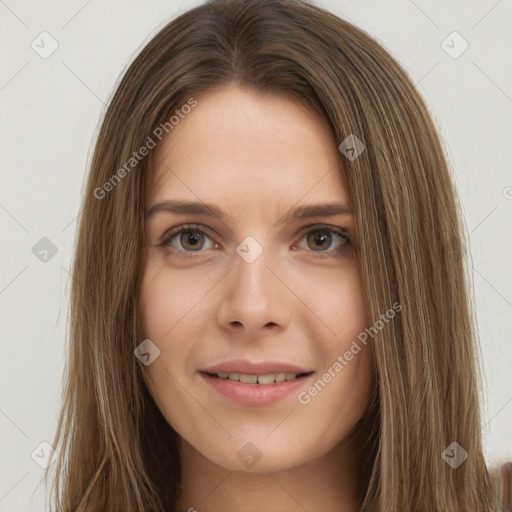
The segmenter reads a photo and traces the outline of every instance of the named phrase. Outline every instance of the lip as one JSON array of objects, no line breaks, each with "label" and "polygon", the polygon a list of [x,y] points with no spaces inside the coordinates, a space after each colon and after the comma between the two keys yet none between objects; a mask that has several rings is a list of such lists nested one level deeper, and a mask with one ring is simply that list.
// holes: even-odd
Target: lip
[{"label": "lip", "polygon": [[227,361],[199,370],[199,371],[208,373],[228,372],[236,372],[240,373],[262,375],[272,373],[293,373],[298,374],[305,373],[309,373],[313,371],[311,368],[305,368],[292,364],[275,361],[259,362],[253,362],[246,360],[239,359],[235,360]]},{"label": "lip", "polygon": [[281,400],[295,392],[306,383],[309,379],[315,375],[315,372],[305,376],[299,377],[291,381],[285,381],[277,383],[265,385],[255,384],[245,384],[227,379],[217,377],[203,371],[198,372],[206,383],[210,385],[215,391],[241,405],[248,406],[261,406],[270,405]]}]

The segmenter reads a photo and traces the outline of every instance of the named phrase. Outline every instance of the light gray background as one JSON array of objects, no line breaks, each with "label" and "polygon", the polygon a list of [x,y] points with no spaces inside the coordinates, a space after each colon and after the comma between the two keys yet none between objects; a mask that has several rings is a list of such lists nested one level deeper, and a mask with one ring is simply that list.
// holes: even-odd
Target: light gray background
[{"label": "light gray background", "polygon": [[[72,251],[82,187],[92,148],[91,142],[108,99],[119,76],[146,41],[172,17],[201,2],[161,0],[143,1],[82,0],[37,2],[26,0],[0,0],[0,67],[1,149],[0,222],[3,244],[0,258],[0,303],[2,322],[0,413],[0,512],[44,510],[43,487],[36,490],[42,471],[30,454],[45,454],[40,444],[53,438],[60,397]],[[510,164],[512,96],[511,49],[512,2],[508,0],[459,0],[448,2],[440,0],[340,1],[320,0],[316,3],[346,18],[371,34],[402,63],[426,100],[447,147],[470,234],[479,334],[486,376],[483,431],[486,456],[489,462],[512,460],[512,344],[509,332],[512,313],[512,275],[511,266],[512,176]],[[47,30],[60,46],[45,60],[31,48],[32,41],[41,46],[39,34]],[[31,250],[43,236],[51,240],[59,251],[44,263]],[[456,30],[470,45],[457,59],[446,53],[460,50],[462,41],[448,36]]]}]

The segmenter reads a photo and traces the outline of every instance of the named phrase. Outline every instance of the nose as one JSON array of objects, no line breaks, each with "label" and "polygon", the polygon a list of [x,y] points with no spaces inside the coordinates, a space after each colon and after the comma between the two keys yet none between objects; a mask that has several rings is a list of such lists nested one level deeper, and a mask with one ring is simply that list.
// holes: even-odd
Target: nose
[{"label": "nose", "polygon": [[218,321],[221,328],[248,335],[260,335],[270,329],[285,330],[290,323],[294,301],[298,300],[291,291],[292,285],[284,274],[283,267],[279,265],[278,259],[272,256],[269,251],[264,250],[254,261],[247,260],[235,253],[233,260],[233,268],[228,273],[221,284],[220,301],[218,311]]}]

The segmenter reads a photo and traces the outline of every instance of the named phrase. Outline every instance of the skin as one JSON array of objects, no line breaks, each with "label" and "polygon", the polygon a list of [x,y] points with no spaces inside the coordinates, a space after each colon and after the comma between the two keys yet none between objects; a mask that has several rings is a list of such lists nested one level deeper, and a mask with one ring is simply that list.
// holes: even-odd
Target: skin
[{"label": "skin", "polygon": [[[142,284],[138,313],[144,334],[160,349],[160,356],[143,369],[146,384],[163,415],[181,437],[182,467],[182,489],[177,510],[205,512],[228,511],[357,511],[361,504],[356,493],[355,453],[344,440],[366,409],[374,385],[370,345],[365,346],[308,404],[299,403],[295,392],[272,405],[250,406],[237,404],[216,392],[197,371],[229,359],[290,362],[316,372],[300,390],[307,390],[346,351],[367,326],[357,262],[349,239],[355,239],[353,214],[347,213],[280,223],[286,211],[299,206],[330,202],[351,203],[343,181],[338,148],[329,126],[313,112],[287,98],[232,86],[198,97],[198,105],[154,148],[154,172],[147,196],[147,208],[171,198],[214,203],[227,213],[224,221],[206,215],[159,212],[146,218],[146,242]],[[168,229],[191,222],[211,230],[193,245],[186,233],[176,235],[168,248],[158,246]],[[250,235],[264,250],[251,264],[238,255],[235,249]],[[262,456],[250,469],[237,456],[237,452],[250,441]],[[325,241],[315,236],[324,224],[345,230],[349,240],[330,231]],[[336,249],[344,246],[344,253],[336,255]]]}]

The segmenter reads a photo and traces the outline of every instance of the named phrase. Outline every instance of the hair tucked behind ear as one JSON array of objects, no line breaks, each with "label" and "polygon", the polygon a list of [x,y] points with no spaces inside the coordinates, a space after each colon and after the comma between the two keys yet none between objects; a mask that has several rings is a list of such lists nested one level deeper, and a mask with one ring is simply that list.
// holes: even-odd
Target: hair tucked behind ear
[{"label": "hair tucked behind ear", "polygon": [[[54,482],[55,502],[58,512],[155,511],[173,510],[180,479],[180,463],[176,432],[167,424],[144,386],[140,364],[132,352],[142,340],[136,317],[143,257],[145,194],[151,159],[140,160],[123,179],[100,198],[98,192],[144,143],[155,128],[192,97],[200,99],[201,93],[233,84],[296,99],[328,120],[338,144],[354,133],[367,148],[355,161],[339,155],[355,212],[357,240],[355,244],[369,321],[372,326],[392,304],[399,302],[403,310],[372,339],[377,386],[372,403],[353,432],[353,441],[360,451],[360,489],[364,512],[479,512],[496,510],[496,483],[483,458],[481,435],[481,373],[463,251],[464,231],[455,192],[440,140],[425,104],[401,66],[382,47],[360,29],[322,9],[299,0],[222,0],[205,3],[172,20],[145,46],[123,76],[108,107],[97,138],[82,205],[73,263],[69,340],[62,406],[54,445],[60,449]],[[466,460],[454,470],[441,456],[442,452],[455,441],[469,454]]]}]

